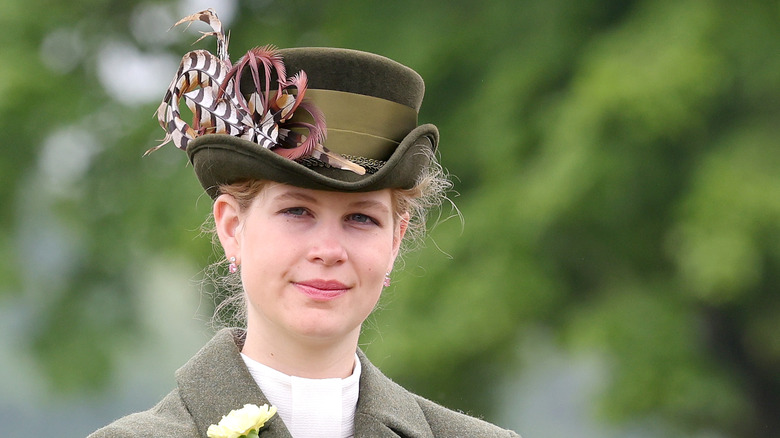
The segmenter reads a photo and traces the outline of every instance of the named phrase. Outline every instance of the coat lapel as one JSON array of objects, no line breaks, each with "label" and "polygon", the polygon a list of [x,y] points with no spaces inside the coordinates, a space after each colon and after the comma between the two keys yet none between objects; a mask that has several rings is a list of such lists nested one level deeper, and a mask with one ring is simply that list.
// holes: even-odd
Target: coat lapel
[{"label": "coat lapel", "polygon": [[[208,427],[219,422],[224,415],[249,403],[260,405],[269,403],[247,369],[239,353],[244,341],[244,331],[223,329],[176,373],[180,396],[192,416],[200,436],[205,438]],[[362,368],[358,403],[355,416],[355,437],[388,438],[402,437],[413,438],[434,438],[431,430],[421,409],[414,396],[382,374],[366,357],[361,351],[357,351]],[[292,438],[280,416],[276,415],[259,435],[263,438]]]},{"label": "coat lapel", "polygon": [[[224,329],[220,331],[190,361],[177,371],[176,376],[180,395],[192,416],[201,437],[207,437],[206,432],[209,426],[217,423],[232,410],[240,408],[249,403],[260,406],[269,403],[256,384],[241,358],[238,345],[243,345],[244,331]],[[264,438],[292,438],[279,415],[275,415],[260,435]]]},{"label": "coat lapel", "polygon": [[358,355],[361,362],[362,370],[358,403],[355,418],[355,437],[388,437],[433,438],[433,434],[423,413],[413,394],[409,392],[388,378],[366,358],[362,351],[358,351]]}]

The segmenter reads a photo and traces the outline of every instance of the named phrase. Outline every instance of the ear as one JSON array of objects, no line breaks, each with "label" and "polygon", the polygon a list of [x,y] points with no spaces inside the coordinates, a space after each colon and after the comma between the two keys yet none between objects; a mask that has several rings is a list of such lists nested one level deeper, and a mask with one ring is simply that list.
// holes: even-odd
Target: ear
[{"label": "ear", "polygon": [[[400,250],[401,243],[409,224],[410,216],[408,212],[401,215],[399,220],[394,231],[393,246],[393,263],[396,258]],[[392,269],[392,263],[390,267]]]},{"label": "ear", "polygon": [[222,194],[214,201],[213,212],[216,230],[222,247],[225,252],[226,257],[235,257],[239,260],[239,254],[241,246],[240,231],[241,219],[239,214],[240,210],[238,203],[232,196],[226,194]]}]

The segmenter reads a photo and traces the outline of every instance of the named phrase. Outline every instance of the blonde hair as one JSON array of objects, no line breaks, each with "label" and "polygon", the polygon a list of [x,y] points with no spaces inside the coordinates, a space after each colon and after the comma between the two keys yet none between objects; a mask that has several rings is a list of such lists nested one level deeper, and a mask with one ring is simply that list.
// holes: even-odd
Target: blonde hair
[{"label": "blonde hair", "polygon": [[[408,214],[408,225],[402,244],[402,253],[420,248],[423,244],[427,233],[429,218],[432,212],[440,209],[446,201],[454,211],[456,216],[460,215],[455,206],[447,196],[453,186],[448,174],[439,163],[433,151],[421,152],[429,155],[429,164],[418,177],[415,186],[409,189],[391,189],[392,205],[397,220]],[[217,249],[218,260],[206,268],[206,280],[214,286],[213,296],[215,307],[212,323],[215,327],[236,326],[244,326],[246,319],[246,307],[243,288],[239,273],[229,273],[227,268],[228,262],[222,255],[212,215],[204,222],[203,233],[212,235],[212,241]],[[225,194],[233,197],[237,202],[242,213],[248,210],[254,200],[270,182],[266,180],[247,180],[230,184],[222,185],[218,188],[218,195]],[[438,215],[433,224],[440,219],[442,215]]]}]

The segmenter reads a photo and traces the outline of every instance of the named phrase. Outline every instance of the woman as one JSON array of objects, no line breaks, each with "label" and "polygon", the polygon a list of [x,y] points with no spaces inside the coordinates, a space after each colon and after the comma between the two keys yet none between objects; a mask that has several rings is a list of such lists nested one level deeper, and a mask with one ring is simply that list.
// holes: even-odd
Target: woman
[{"label": "woman", "polygon": [[[222,27],[213,11],[206,10],[179,21],[203,20],[211,25],[218,40],[218,56],[205,51],[190,52],[185,57],[157,114],[169,140],[186,151],[201,184],[212,198],[215,229],[231,274],[239,278],[247,328],[221,330],[200,352],[177,372],[178,387],[151,410],[127,416],[96,432],[92,437],[192,437],[219,436],[217,425],[226,414],[245,405],[272,405],[268,421],[257,423],[260,437],[454,437],[459,436],[510,437],[518,434],[444,408],[403,389],[378,371],[357,347],[362,323],[375,307],[404,240],[421,228],[426,208],[441,201],[447,183],[433,157],[439,136],[434,125],[416,125],[424,88],[422,79],[411,69],[377,55],[342,49],[296,49],[277,51],[270,47],[254,49],[234,65],[229,61]],[[186,122],[178,105],[183,97],[193,115],[191,124]]]}]

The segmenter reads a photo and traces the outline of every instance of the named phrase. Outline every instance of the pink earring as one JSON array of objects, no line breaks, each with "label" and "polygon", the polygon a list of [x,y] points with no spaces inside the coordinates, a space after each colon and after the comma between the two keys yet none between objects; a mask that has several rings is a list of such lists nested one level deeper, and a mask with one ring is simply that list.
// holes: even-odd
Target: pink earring
[{"label": "pink earring", "polygon": [[229,262],[230,262],[228,268],[229,272],[232,274],[236,273],[238,269],[238,265],[236,263],[236,258],[234,257],[230,257]]},{"label": "pink earring", "polygon": [[384,279],[383,283],[384,287],[389,287],[391,283],[391,281],[390,272],[387,272],[384,278]]}]

